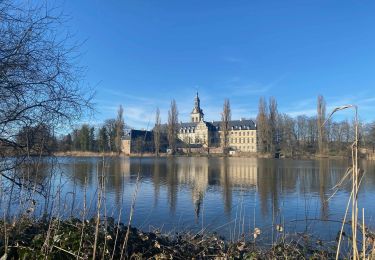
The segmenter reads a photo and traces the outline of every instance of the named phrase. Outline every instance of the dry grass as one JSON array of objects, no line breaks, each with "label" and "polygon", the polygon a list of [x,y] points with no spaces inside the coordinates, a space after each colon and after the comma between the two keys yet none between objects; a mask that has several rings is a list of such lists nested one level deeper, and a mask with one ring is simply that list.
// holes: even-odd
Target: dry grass
[{"label": "dry grass", "polygon": [[[338,189],[343,183],[346,179],[350,178],[352,187],[351,192],[343,220],[338,243],[336,254],[336,259],[339,259],[340,255],[340,250],[344,226],[346,222],[347,215],[350,203],[351,203],[351,229],[352,237],[351,241],[352,243],[352,247],[351,258],[354,260],[362,258],[366,260],[368,255],[369,257],[374,254],[374,248],[367,253],[366,240],[367,233],[365,227],[365,222],[364,220],[365,216],[364,212],[364,208],[362,208],[362,230],[357,228],[361,225],[360,224],[358,218],[358,195],[359,189],[363,176],[360,179],[360,170],[358,161],[359,145],[359,130],[358,109],[356,105],[343,105],[345,106],[336,107],[331,113],[327,119],[323,124],[322,127],[336,112],[347,109],[354,109],[354,126],[355,130],[354,135],[354,140],[351,146],[351,167],[347,171],[347,172],[337,186]],[[359,248],[358,244],[360,239],[362,240],[362,252],[359,252]],[[359,238],[358,231],[362,231],[362,238]]]}]

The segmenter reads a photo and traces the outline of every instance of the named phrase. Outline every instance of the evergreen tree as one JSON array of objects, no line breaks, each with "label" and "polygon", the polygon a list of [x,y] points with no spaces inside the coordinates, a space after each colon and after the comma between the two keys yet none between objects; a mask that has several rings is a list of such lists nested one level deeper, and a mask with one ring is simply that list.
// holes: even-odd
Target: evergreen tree
[{"label": "evergreen tree", "polygon": [[107,132],[107,128],[104,126],[102,126],[99,131],[98,136],[98,147],[100,152],[103,152],[108,151],[109,141],[108,135]]}]

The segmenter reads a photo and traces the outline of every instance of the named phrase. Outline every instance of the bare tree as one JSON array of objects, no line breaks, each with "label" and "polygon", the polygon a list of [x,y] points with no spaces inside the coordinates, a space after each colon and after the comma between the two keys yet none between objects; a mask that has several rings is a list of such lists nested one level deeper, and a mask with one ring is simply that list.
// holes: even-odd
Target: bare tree
[{"label": "bare tree", "polygon": [[296,121],[297,133],[297,145],[301,148],[303,149],[306,145],[307,141],[307,128],[308,130],[307,123],[308,119],[307,116],[303,115],[301,115],[297,117]]},{"label": "bare tree", "polygon": [[[82,69],[76,65],[73,57],[77,55],[77,47],[67,45],[71,38],[61,36],[61,31],[55,28],[61,28],[61,18],[53,16],[53,10],[49,10],[44,6],[35,6],[30,2],[17,5],[12,1],[0,1],[0,147],[0,174],[5,178],[20,186],[25,187],[22,176],[17,176],[16,168],[33,157],[28,157],[28,146],[18,142],[15,135],[20,129],[34,127],[42,124],[53,130],[59,127],[67,126],[82,115],[86,108],[90,106],[90,96],[92,92],[82,89]],[[14,155],[15,160],[7,160],[8,155]],[[45,151],[37,151],[41,153]]]},{"label": "bare tree", "polygon": [[259,151],[264,153],[269,151],[269,132],[268,115],[267,106],[266,102],[263,97],[259,99],[258,109],[258,113],[256,121],[257,121],[257,129],[258,145]]},{"label": "bare tree", "polygon": [[116,130],[115,141],[115,145],[117,153],[121,153],[122,147],[122,138],[124,134],[124,122],[123,113],[123,109],[122,105],[120,105],[118,111],[116,122]]},{"label": "bare tree", "polygon": [[277,122],[278,116],[277,103],[274,97],[271,97],[269,101],[269,135],[270,151],[271,153],[275,153],[278,148],[279,142],[278,138],[279,136],[278,130],[279,131],[277,124],[279,123]]},{"label": "bare tree", "polygon": [[221,114],[221,144],[224,153],[228,153],[227,152],[229,145],[228,139],[229,131],[229,123],[231,119],[231,111],[229,99],[225,99],[224,102],[223,106],[223,110]]},{"label": "bare tree", "polygon": [[326,105],[323,96],[319,95],[317,101],[317,120],[318,140],[318,151],[320,155],[323,155],[326,151],[326,135],[325,126],[322,125],[325,121],[326,109]]},{"label": "bare tree", "polygon": [[161,128],[161,124],[160,111],[158,107],[156,110],[155,122],[154,133],[154,137],[155,155],[158,156],[159,156],[160,148],[160,142]]},{"label": "bare tree", "polygon": [[[371,149],[372,153],[374,153],[375,151],[375,122],[371,122],[373,123],[369,123],[366,128],[367,128],[366,135],[367,142]],[[349,126],[349,123],[348,124]]]},{"label": "bare tree", "polygon": [[286,114],[280,114],[278,118],[279,138],[279,144],[282,151],[286,156],[293,157],[295,150],[297,147],[297,133],[295,123],[296,125],[296,121],[291,117]]},{"label": "bare tree", "polygon": [[308,144],[311,148],[316,150],[317,144],[318,129],[317,118],[315,117],[309,117],[308,124]]},{"label": "bare tree", "polygon": [[168,126],[167,124],[168,132],[168,139],[169,147],[171,150],[171,151],[173,155],[176,151],[176,143],[178,131],[178,112],[176,103],[174,99],[171,102],[170,109],[168,113]]}]

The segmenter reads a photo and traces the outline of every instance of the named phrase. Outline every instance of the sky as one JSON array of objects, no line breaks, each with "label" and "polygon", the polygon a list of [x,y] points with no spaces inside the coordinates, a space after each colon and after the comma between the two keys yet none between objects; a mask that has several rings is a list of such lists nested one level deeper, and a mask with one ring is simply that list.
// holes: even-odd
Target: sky
[{"label": "sky", "polygon": [[[66,25],[78,41],[84,41],[81,50],[80,64],[86,68],[85,84],[89,84],[96,92],[94,100],[96,107],[95,115],[88,121],[98,125],[105,119],[115,117],[120,103],[124,109],[125,123],[134,128],[151,128],[154,123],[156,107],[160,107],[162,120],[166,122],[171,100],[175,98],[179,112],[179,121],[189,121],[196,91],[198,90],[206,121],[219,120],[225,97],[231,101],[232,119],[256,117],[259,98],[276,97],[279,112],[295,116],[302,115],[315,116],[317,95],[323,95],[327,103],[327,111],[344,104],[357,104],[362,121],[375,121],[375,1],[200,1],[148,1],[100,0],[55,1],[69,18]],[[352,117],[349,111],[336,116],[339,120]]]}]

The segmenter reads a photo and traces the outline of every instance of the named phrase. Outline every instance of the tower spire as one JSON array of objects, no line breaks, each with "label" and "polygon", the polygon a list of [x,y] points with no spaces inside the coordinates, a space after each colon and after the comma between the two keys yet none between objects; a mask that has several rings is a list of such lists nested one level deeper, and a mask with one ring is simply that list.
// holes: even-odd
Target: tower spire
[{"label": "tower spire", "polygon": [[191,115],[192,122],[200,122],[202,120],[204,115],[202,109],[200,107],[200,101],[198,93],[198,90],[194,99],[194,107],[192,112]]},{"label": "tower spire", "polygon": [[198,95],[198,91],[196,92],[195,103],[195,107],[194,107],[198,112],[200,109],[200,100]]}]

